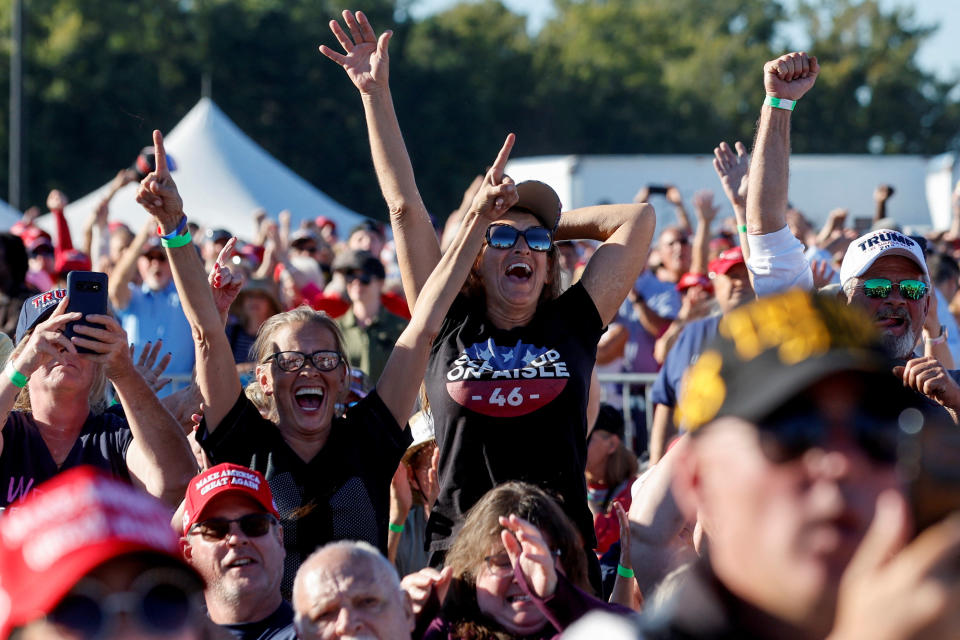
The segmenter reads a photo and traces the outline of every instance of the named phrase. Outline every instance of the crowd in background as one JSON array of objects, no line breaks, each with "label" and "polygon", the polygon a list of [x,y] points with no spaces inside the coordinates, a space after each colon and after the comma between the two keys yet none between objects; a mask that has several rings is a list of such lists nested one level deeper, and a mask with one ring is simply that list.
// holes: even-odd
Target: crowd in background
[{"label": "crowd in background", "polygon": [[[885,213],[896,185],[877,185],[872,222],[854,227],[846,209],[830,211],[821,230],[787,200],[791,113],[821,73],[816,57],[794,52],[763,67],[764,100],[753,150],[719,141],[713,153],[718,185],[640,185],[634,202],[565,210],[548,184],[514,181],[504,171],[515,141],[511,134],[441,227],[421,200],[389,89],[389,31],[377,35],[363,13],[344,12],[344,24],[330,23],[340,48],[320,47],[361,93],[374,165],[391,220],[342,228],[321,213],[293,229],[290,212],[253,212],[255,235],[245,239],[190,217],[158,131],[150,165],[121,171],[74,239],[63,213],[68,197],[54,190],[47,199],[53,233],[41,229],[35,208],[0,239],[4,427],[0,447],[0,634],[4,637],[135,637],[136,633],[205,638],[403,638],[958,637],[960,528],[954,516],[960,384],[960,183],[949,231],[909,234]],[[106,273],[109,311],[85,316],[69,307],[68,273]],[[131,181],[145,213],[140,229],[110,219],[110,200]],[[655,373],[648,406],[640,389],[598,380],[598,373]],[[678,187],[698,189],[689,204]]]}]

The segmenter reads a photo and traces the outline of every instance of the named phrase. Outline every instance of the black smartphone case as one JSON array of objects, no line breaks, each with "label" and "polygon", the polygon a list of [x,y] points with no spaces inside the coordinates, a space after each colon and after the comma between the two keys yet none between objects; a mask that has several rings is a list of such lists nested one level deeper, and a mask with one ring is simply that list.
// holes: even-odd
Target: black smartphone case
[{"label": "black smartphone case", "polygon": [[[106,315],[108,310],[108,279],[106,273],[98,272],[72,271],[67,274],[67,286],[69,301],[66,312],[79,312],[86,316],[92,314]],[[64,335],[69,339],[76,335],[90,340],[89,336],[75,333],[74,328],[78,323],[99,328],[104,326],[82,320],[67,324]],[[82,353],[94,353],[89,349],[77,345],[77,352]]]}]

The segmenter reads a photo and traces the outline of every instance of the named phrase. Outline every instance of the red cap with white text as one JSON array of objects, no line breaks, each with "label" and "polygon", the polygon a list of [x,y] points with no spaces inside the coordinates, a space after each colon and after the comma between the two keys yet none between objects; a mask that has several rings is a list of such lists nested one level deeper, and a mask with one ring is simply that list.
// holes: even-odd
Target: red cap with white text
[{"label": "red cap with white text", "polygon": [[88,573],[105,562],[130,553],[141,552],[156,553],[192,571],[180,555],[177,535],[170,522],[170,509],[155,498],[92,467],[85,466],[69,470],[38,486],[17,506],[9,508],[0,517],[0,638],[6,638],[12,630],[48,614],[67,593]]},{"label": "red cap with white text", "polygon": [[215,498],[226,493],[240,494],[251,499],[276,518],[280,519],[269,485],[259,472],[240,465],[229,463],[222,463],[203,472],[192,479],[188,487],[184,504],[183,519],[183,533],[187,533],[191,527],[199,521],[205,507]]}]

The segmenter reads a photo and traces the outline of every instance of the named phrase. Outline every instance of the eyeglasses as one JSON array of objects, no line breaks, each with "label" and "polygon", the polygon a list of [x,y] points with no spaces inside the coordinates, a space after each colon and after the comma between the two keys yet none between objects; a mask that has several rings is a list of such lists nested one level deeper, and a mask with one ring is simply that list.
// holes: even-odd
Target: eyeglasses
[{"label": "eyeglasses", "polygon": [[[830,427],[822,414],[814,408],[809,407],[810,399],[806,398],[801,402],[793,402],[777,411],[774,416],[763,421],[760,426],[761,447],[768,459],[777,464],[799,459],[808,450],[824,446],[829,437]],[[848,429],[852,438],[863,452],[874,462],[880,464],[892,464],[896,462],[899,437],[898,422],[886,412],[873,414],[858,409],[841,428]]]},{"label": "eyeglasses", "polygon": [[893,286],[897,287],[901,296],[906,299],[915,301],[921,299],[927,294],[929,287],[926,283],[913,279],[909,279],[903,280],[898,283],[894,283],[890,280],[885,278],[872,278],[864,281],[858,288],[862,288],[866,296],[872,298],[886,299],[892,292]]},{"label": "eyeglasses", "polygon": [[270,513],[251,513],[237,519],[211,518],[194,524],[189,533],[198,534],[209,540],[221,540],[230,535],[232,523],[237,523],[242,533],[249,538],[254,538],[266,535],[277,521]]},{"label": "eyeglasses", "polygon": [[46,620],[69,631],[71,635],[86,639],[102,638],[107,634],[117,616],[122,615],[135,622],[140,629],[152,635],[168,635],[179,632],[192,625],[195,611],[194,599],[199,590],[199,583],[189,580],[182,571],[167,569],[156,569],[143,574],[134,581],[129,591],[117,593],[98,581],[89,578],[81,581],[63,598],[52,612],[46,616]]},{"label": "eyeglasses", "polygon": [[309,246],[295,247],[298,251],[306,253],[313,254],[318,251],[318,247],[314,245],[307,245]]},{"label": "eyeglasses", "polygon": [[363,272],[344,272],[343,275],[346,282],[349,283],[355,280],[359,280],[362,284],[367,285],[372,281],[372,277],[369,273]]},{"label": "eyeglasses", "polygon": [[320,371],[330,371],[338,367],[342,359],[342,354],[336,351],[321,350],[308,354],[297,351],[286,351],[275,353],[265,359],[262,364],[267,364],[270,360],[275,360],[277,365],[282,371],[293,372],[301,370],[309,359],[313,366]]},{"label": "eyeglasses", "polygon": [[[509,555],[505,552],[484,557],[484,563],[488,572],[497,577],[504,577],[513,573],[513,567]],[[551,554],[556,558],[561,557],[561,549],[551,550]]]},{"label": "eyeglasses", "polygon": [[510,249],[515,245],[519,237],[523,237],[528,247],[534,251],[544,252],[549,251],[552,246],[552,233],[541,225],[521,230],[509,225],[501,224],[495,224],[488,227],[486,233],[486,240],[489,245],[497,249]]}]

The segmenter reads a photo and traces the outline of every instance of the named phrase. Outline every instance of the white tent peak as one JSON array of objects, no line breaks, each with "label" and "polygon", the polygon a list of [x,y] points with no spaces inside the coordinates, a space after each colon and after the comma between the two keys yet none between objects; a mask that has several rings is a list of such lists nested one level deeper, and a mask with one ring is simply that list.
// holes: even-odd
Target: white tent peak
[{"label": "white tent peak", "polygon": [[[209,98],[202,98],[164,138],[165,147],[176,166],[173,176],[184,202],[184,208],[189,218],[204,227],[226,229],[249,240],[254,233],[252,211],[262,207],[272,216],[284,209],[290,209],[294,229],[303,220],[323,215],[335,221],[342,235],[364,218],[336,202],[278,161],[250,138]],[[130,184],[117,193],[110,205],[110,219],[125,222],[135,231],[143,224],[148,215],[135,201],[136,184]],[[68,205],[66,212],[73,234],[78,234],[84,221],[100,202],[108,186],[104,186]],[[151,143],[148,137],[141,141],[130,141],[131,160],[140,148]],[[44,219],[45,226],[52,225],[52,220]]]}]

